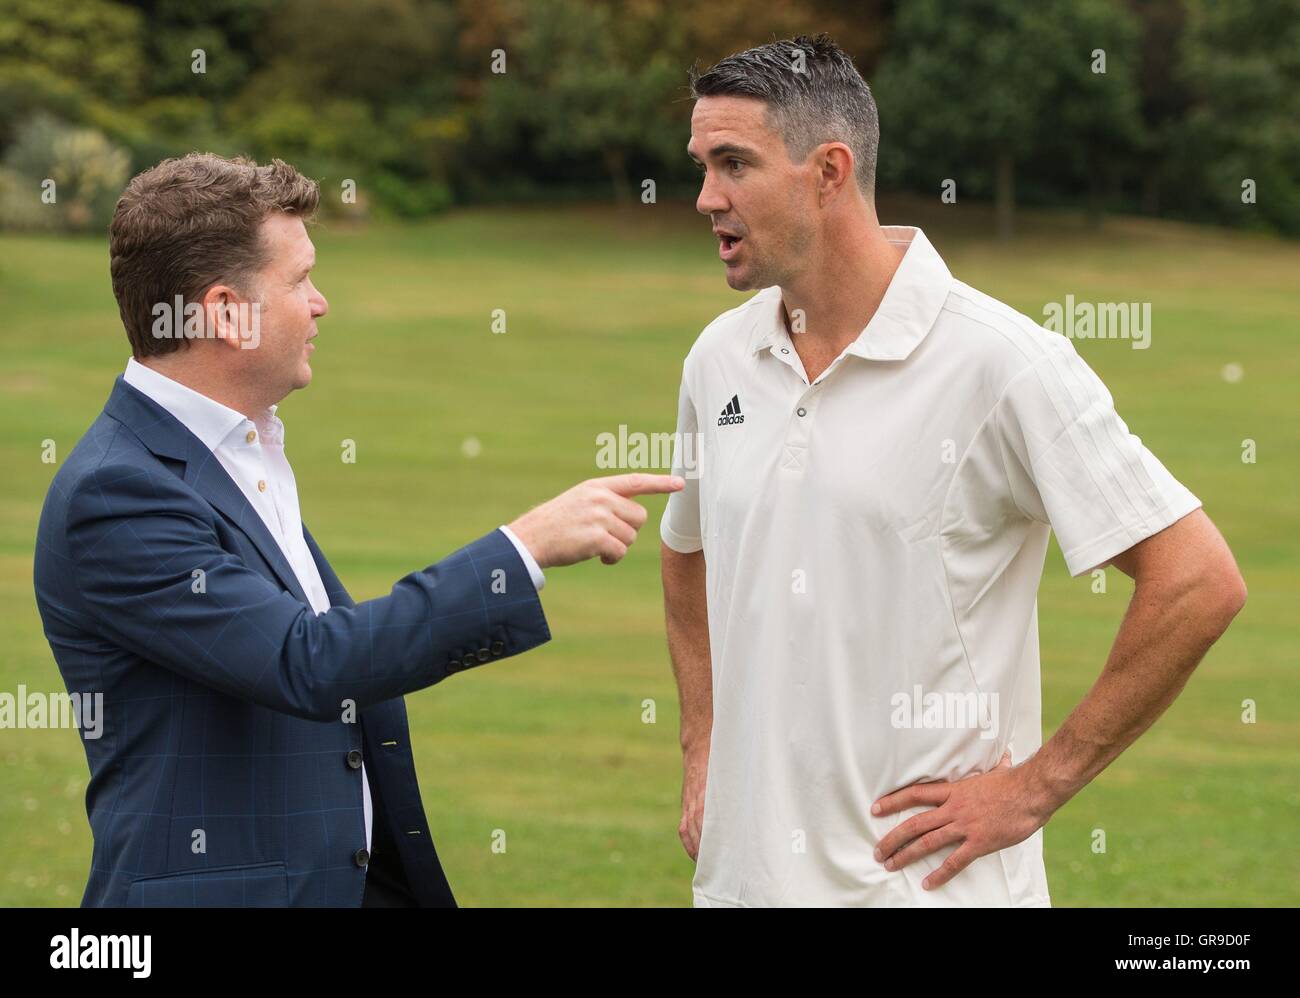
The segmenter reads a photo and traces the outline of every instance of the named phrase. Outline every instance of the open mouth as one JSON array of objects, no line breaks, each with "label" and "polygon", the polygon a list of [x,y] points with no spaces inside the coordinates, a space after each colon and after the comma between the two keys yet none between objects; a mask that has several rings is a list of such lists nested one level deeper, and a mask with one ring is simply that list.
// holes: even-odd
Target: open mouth
[{"label": "open mouth", "polygon": [[743,240],[742,238],[728,233],[718,233],[720,244],[719,254],[724,261],[734,258]]}]

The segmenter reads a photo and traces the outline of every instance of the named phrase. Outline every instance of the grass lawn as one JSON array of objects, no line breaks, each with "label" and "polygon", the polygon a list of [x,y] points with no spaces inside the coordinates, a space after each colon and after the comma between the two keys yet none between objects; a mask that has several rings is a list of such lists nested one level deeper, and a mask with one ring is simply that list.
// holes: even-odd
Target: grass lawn
[{"label": "grass lawn", "polygon": [[[1049,884],[1057,906],[1299,904],[1300,694],[1296,682],[1298,571],[1296,383],[1300,383],[1300,244],[1176,224],[1116,218],[1093,230],[1071,215],[1025,216],[1018,238],[1000,245],[982,208],[884,203],[883,221],[921,224],[958,277],[1040,320],[1047,301],[1150,301],[1152,347],[1136,351],[1124,340],[1076,341],[1081,353],[1107,383],[1127,424],[1199,498],[1235,550],[1251,593],[1245,610],[1159,723],[1056,816],[1045,829]],[[703,325],[744,298],[726,287],[707,223],[682,204],[613,208],[472,209],[414,227],[319,225],[316,283],[332,303],[313,361],[315,382],[281,406],[305,520],[356,600],[385,595],[392,583],[574,483],[596,474],[596,434],[610,430],[672,431],[682,358]],[[664,499],[653,498],[647,527],[623,564],[551,570],[542,599],[556,640],[531,653],[406,697],[423,795],[440,854],[462,905],[689,904],[692,866],[677,840],[679,777],[676,700],[662,629],[657,527]],[[101,408],[129,353],[110,288],[104,239],[0,236],[0,347],[0,691],[63,689],[35,609],[30,576],[36,519],[55,466],[41,462],[42,440],[54,440],[61,460]],[[88,767],[74,731],[0,730],[0,905],[77,905],[92,847],[83,805]],[[1093,594],[1089,578],[1071,580],[1054,545],[1039,594],[1045,735],[1057,726],[1098,675],[1132,589],[1128,578],[1110,569],[1106,594]],[[657,724],[642,723],[644,699],[656,701]],[[492,310],[505,310],[507,332],[492,333]],[[1256,702],[1258,722],[1242,723],[1243,700]],[[356,441],[356,464],[341,461],[343,440]],[[1256,463],[1241,461],[1244,439],[1256,441]],[[1106,831],[1106,853],[1092,852],[1094,829]],[[506,832],[506,852],[491,849],[495,829]]]}]

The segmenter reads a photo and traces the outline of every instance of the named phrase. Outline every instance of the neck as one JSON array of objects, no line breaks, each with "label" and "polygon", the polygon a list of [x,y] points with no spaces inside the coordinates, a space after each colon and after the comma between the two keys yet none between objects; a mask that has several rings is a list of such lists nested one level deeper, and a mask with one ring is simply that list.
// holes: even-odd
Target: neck
[{"label": "neck", "polygon": [[837,354],[860,334],[877,310],[906,249],[892,245],[885,236],[873,209],[868,208],[826,229],[819,244],[819,250],[789,286],[781,286],[788,324],[796,309],[802,310],[804,343]]},{"label": "neck", "polygon": [[231,383],[228,379],[213,371],[211,365],[192,363],[190,358],[181,359],[170,355],[137,358],[138,362],[162,375],[254,420],[269,408],[270,403],[253,392]]}]

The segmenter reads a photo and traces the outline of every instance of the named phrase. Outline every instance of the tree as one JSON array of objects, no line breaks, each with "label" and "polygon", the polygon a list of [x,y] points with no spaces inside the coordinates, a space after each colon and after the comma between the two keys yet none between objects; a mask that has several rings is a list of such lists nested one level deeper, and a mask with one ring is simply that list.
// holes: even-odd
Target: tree
[{"label": "tree", "polygon": [[[1191,0],[1188,7],[1189,21],[1184,43],[1181,79],[1194,98],[1181,139],[1180,160],[1190,168],[1189,190],[1194,191],[1191,208],[1211,212],[1219,221],[1252,223],[1300,234],[1300,10],[1293,0],[1266,0],[1248,5]],[[1243,186],[1249,181],[1253,189],[1249,198]]]},{"label": "tree", "polygon": [[669,110],[685,71],[664,53],[651,48],[631,52],[619,43],[628,31],[628,24],[616,24],[616,15],[609,6],[564,0],[543,0],[530,6],[528,19],[504,51],[506,70],[484,83],[480,110],[483,133],[491,144],[506,147],[523,137],[524,149],[549,162],[600,162],[617,200],[630,201],[633,193],[629,169],[631,158],[644,151],[665,152],[674,130]]},{"label": "tree", "polygon": [[1114,0],[1047,0],[1029,5],[1018,0],[974,0],[956,6],[935,0],[916,0],[902,7],[875,86],[882,124],[882,160],[891,142],[892,173],[936,191],[944,178],[958,179],[960,189],[993,191],[999,236],[1009,237],[1013,230],[1017,167],[1039,156],[1060,177],[1091,187],[1095,209],[1098,180],[1139,133],[1134,67],[1137,31],[1132,15]]}]

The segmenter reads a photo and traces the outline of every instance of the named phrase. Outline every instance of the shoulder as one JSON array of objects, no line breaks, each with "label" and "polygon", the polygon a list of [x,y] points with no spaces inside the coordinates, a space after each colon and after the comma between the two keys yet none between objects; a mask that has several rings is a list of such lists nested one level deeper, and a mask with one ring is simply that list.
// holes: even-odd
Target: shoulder
[{"label": "shoulder", "polygon": [[151,509],[185,513],[203,510],[204,504],[198,493],[148,449],[130,429],[108,413],[101,413],[70,453],[53,479],[45,503],[46,508],[77,509],[81,514],[146,513]]},{"label": "shoulder", "polygon": [[[46,508],[67,502],[101,466],[121,461],[131,448],[131,440],[123,441],[122,436],[131,437],[122,424],[106,413],[101,413],[63,459],[50,484],[45,501]],[[60,459],[56,450],[55,459]]]},{"label": "shoulder", "polygon": [[990,386],[1005,385],[1037,367],[1051,367],[1066,363],[1082,363],[1070,339],[1001,301],[960,281],[954,280],[936,325],[945,349],[955,352],[984,372]]}]

